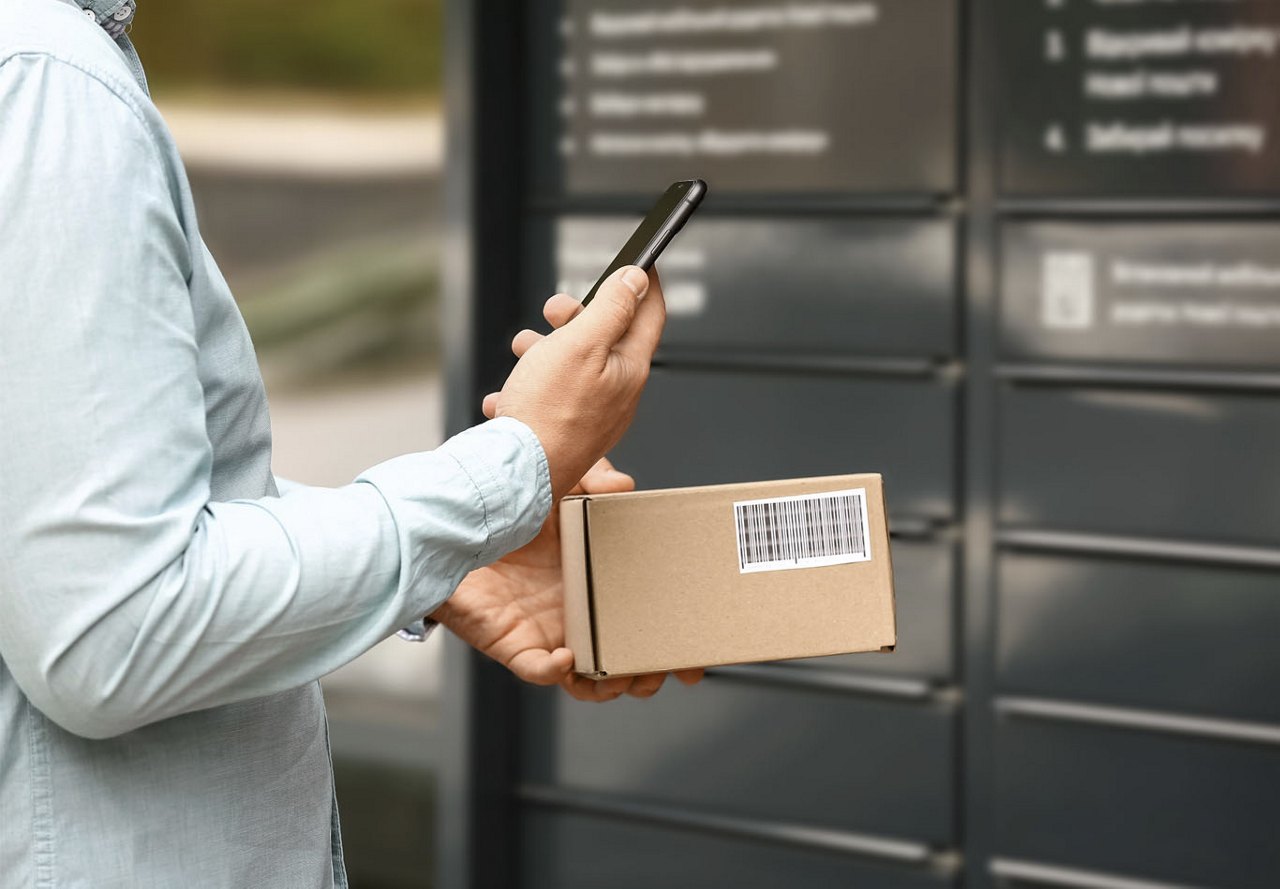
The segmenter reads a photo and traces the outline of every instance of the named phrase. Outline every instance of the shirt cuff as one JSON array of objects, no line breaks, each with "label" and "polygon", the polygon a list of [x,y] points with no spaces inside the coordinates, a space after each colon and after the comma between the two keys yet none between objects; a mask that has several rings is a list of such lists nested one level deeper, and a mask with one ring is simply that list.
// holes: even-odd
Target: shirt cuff
[{"label": "shirt cuff", "polygon": [[[478,558],[479,564],[488,564],[528,543],[538,534],[550,513],[552,502],[550,474],[545,452],[538,438],[526,424],[512,418],[497,418],[456,436],[437,449],[455,460],[474,486],[481,500],[488,539]],[[482,442],[489,437],[493,442]]]}]

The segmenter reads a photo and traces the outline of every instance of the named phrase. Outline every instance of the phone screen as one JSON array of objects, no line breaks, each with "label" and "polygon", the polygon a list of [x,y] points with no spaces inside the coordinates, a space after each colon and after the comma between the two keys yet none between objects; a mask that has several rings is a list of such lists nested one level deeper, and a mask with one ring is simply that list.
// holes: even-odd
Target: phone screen
[{"label": "phone screen", "polygon": [[618,269],[628,265],[635,265],[647,271],[699,204],[707,191],[706,182],[695,179],[673,183],[658,200],[608,267],[583,299],[583,305],[589,303],[605,280]]}]

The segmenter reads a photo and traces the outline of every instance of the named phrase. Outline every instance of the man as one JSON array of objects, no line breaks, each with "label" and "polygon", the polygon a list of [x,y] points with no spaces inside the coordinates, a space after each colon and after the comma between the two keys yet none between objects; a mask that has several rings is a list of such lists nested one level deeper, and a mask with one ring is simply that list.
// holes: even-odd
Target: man
[{"label": "man", "polygon": [[594,683],[573,675],[561,625],[553,504],[577,484],[594,491],[627,489],[631,481],[600,460],[629,423],[665,320],[658,279],[624,268],[585,311],[563,295],[547,302],[550,336],[524,331],[513,345],[519,361],[502,391],[484,400],[489,422],[456,437],[434,452],[403,456],[366,471],[348,488],[278,491],[270,471],[270,423],[253,349],[228,288],[200,239],[186,177],[125,35],[136,0],[6,0],[0,7],[0,605],[0,878],[3,887],[324,887],[345,885],[324,714],[316,680],[406,625],[430,615],[531,683],[554,684],[588,701],[656,691],[662,676]]}]

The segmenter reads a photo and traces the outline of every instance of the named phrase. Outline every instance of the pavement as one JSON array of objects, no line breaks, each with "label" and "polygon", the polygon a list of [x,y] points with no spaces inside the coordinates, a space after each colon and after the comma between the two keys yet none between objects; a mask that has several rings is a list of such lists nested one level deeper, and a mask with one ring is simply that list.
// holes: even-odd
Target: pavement
[{"label": "pavement", "polygon": [[275,173],[292,177],[403,177],[435,174],[442,168],[444,155],[444,129],[439,113],[429,110],[365,110],[334,107],[318,108],[300,104],[262,105],[233,105],[161,100],[158,104],[188,167],[246,172],[258,175]]}]

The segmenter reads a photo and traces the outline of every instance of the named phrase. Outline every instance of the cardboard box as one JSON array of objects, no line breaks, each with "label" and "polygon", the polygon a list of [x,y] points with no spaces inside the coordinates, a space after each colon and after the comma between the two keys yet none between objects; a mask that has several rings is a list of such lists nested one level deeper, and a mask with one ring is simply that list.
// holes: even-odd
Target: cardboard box
[{"label": "cardboard box", "polygon": [[894,649],[896,633],[892,572],[881,476],[866,474],[819,478],[571,497],[562,501],[560,518],[565,585],[566,644],[576,653],[576,671],[596,678],[685,668]]}]

